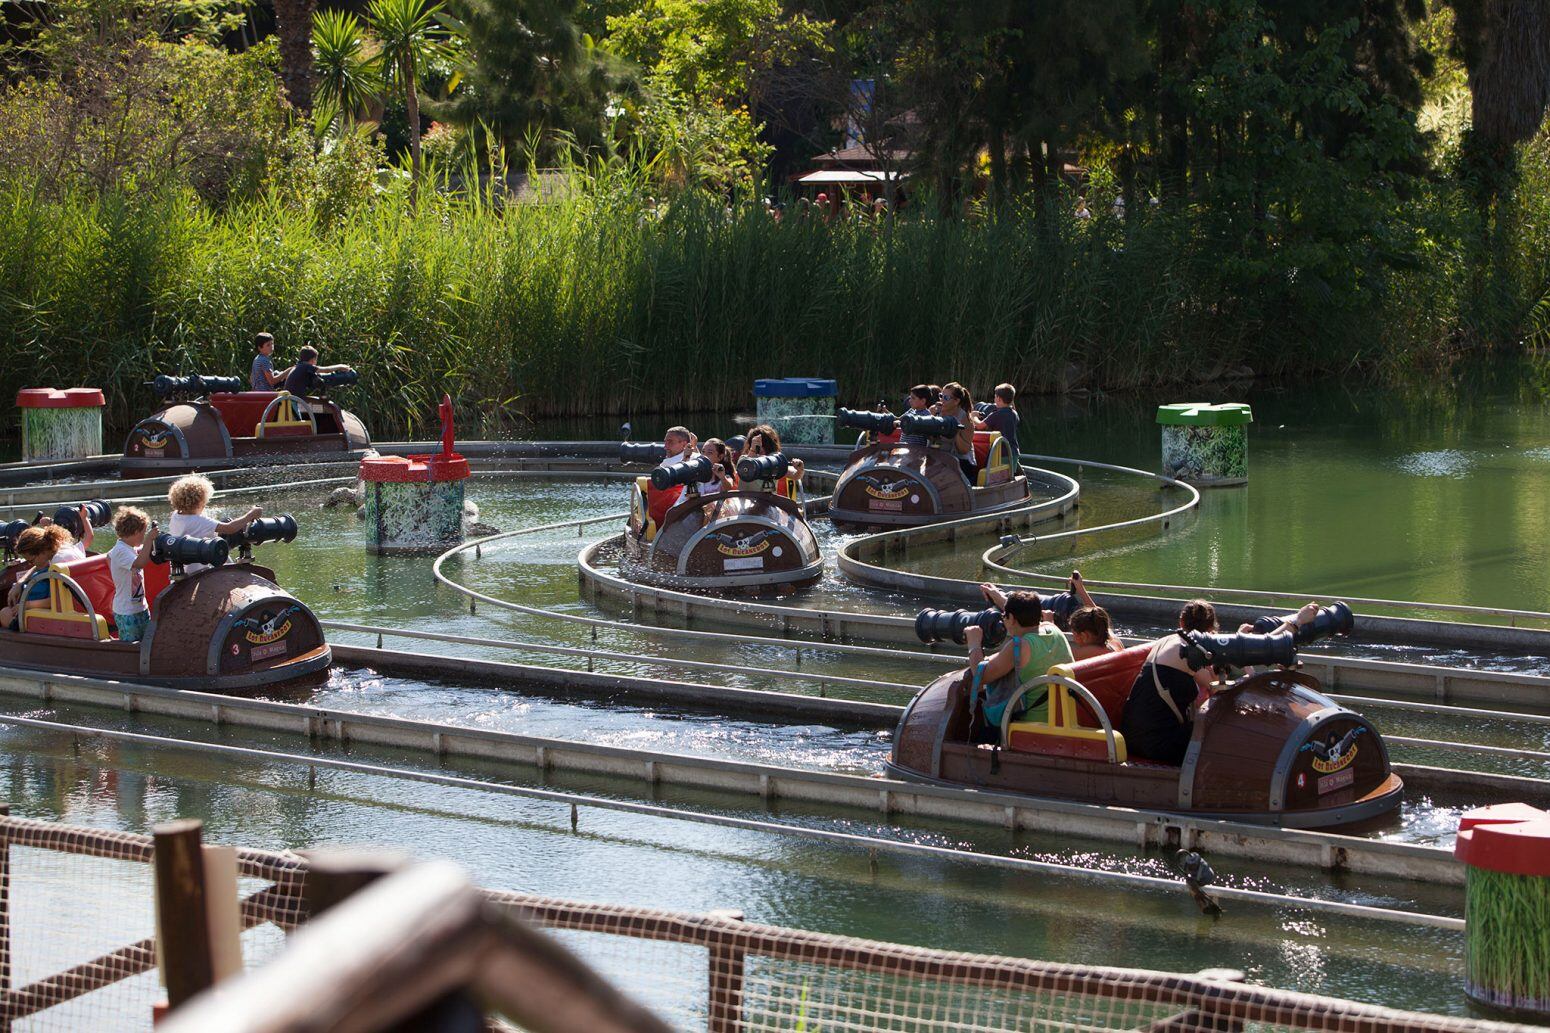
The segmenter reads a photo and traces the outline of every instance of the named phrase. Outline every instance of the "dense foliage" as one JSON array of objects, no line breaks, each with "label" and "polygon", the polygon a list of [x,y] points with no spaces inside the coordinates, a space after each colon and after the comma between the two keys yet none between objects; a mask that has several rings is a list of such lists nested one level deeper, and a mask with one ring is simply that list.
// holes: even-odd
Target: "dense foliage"
[{"label": "dense foliage", "polygon": [[[1550,284],[1545,275],[1550,169],[1540,125],[1550,93],[1550,24],[1525,0],[983,0],[381,0],[313,12],[310,0],[277,3],[274,38],[249,39],[238,0],[56,0],[32,23],[12,20],[0,107],[0,340],[9,355],[0,394],[28,382],[136,384],[158,369],[240,370],[252,332],[271,329],[288,349],[309,341],[367,371],[357,404],[383,432],[405,431],[444,385],[499,423],[527,414],[736,405],[756,376],[823,372],[864,398],[922,379],[1014,380],[1027,390],[1201,381],[1245,366],[1266,374],[1440,369],[1473,352],[1538,347],[1550,334]],[[782,177],[859,137],[876,165],[908,175],[883,215],[804,208]],[[116,391],[120,422],[148,400]],[[784,219],[761,198],[785,199]]]}]

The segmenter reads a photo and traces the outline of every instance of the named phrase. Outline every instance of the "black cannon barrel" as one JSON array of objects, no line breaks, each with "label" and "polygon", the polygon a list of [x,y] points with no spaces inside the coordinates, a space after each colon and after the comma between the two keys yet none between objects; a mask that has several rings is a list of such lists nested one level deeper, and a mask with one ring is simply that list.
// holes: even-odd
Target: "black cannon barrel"
[{"label": "black cannon barrel", "polygon": [[877,412],[839,408],[836,418],[838,426],[862,430],[880,434],[887,434],[893,432],[896,418],[891,412]]},{"label": "black cannon barrel", "polygon": [[1296,662],[1297,650],[1294,634],[1288,632],[1265,634],[1247,633],[1217,634],[1198,631],[1181,632],[1184,642],[1181,651],[1186,663],[1194,670],[1210,667],[1247,667],[1255,665],[1293,666]]},{"label": "black cannon barrel", "polygon": [[26,520],[16,519],[0,525],[0,550],[7,554],[14,553],[16,540],[19,535],[33,525]]},{"label": "black cannon barrel", "polygon": [[656,466],[662,463],[666,455],[665,448],[662,444],[647,442],[627,442],[621,442],[619,456],[620,462],[627,463],[635,463]]},{"label": "black cannon barrel", "polygon": [[782,451],[759,456],[744,455],[739,460],[736,466],[738,477],[744,483],[776,480],[786,475],[789,468],[788,462]]},{"label": "black cannon barrel", "polygon": [[952,417],[931,415],[932,414],[910,410],[899,416],[900,426],[904,433],[929,437],[947,437],[957,433],[960,428],[958,421]]},{"label": "black cannon barrel", "polygon": [[714,477],[714,463],[710,458],[703,455],[697,455],[681,463],[658,466],[650,474],[651,483],[654,488],[661,490],[674,486],[708,482]]},{"label": "black cannon barrel", "polygon": [[195,374],[184,376],[175,376],[163,374],[153,378],[152,389],[159,399],[175,395],[199,396],[219,392],[240,393],[244,387],[243,382],[237,377]]},{"label": "black cannon barrel", "polygon": [[[1354,615],[1349,605],[1342,601],[1336,601],[1328,606],[1320,607],[1314,619],[1306,624],[1295,627],[1294,633],[1297,646],[1305,645],[1328,637],[1350,635],[1354,628]],[[1293,619],[1295,615],[1282,616],[1266,615],[1252,621],[1255,633],[1269,633],[1282,624]]]},{"label": "black cannon barrel", "polygon": [[223,537],[228,544],[233,546],[261,544],[267,542],[293,542],[298,535],[298,527],[296,519],[290,514],[283,514],[275,516],[258,518],[252,521],[244,528]]},{"label": "black cannon barrel", "polygon": [[924,609],[918,613],[914,623],[916,635],[923,643],[932,643],[950,640],[960,645],[966,644],[965,632],[971,626],[977,625],[984,630],[983,644],[985,648],[995,648],[1005,639],[1006,629],[1002,612],[997,607],[990,607],[980,611]]},{"label": "black cannon barrel", "polygon": [[323,372],[318,374],[313,382],[317,389],[332,389],[353,386],[357,384],[359,379],[359,372],[352,369]]},{"label": "black cannon barrel", "polygon": [[152,562],[180,565],[201,564],[218,567],[228,561],[230,547],[224,538],[201,538],[163,533],[157,536],[153,543]]},{"label": "black cannon barrel", "polygon": [[109,523],[112,515],[110,504],[104,500],[99,499],[86,502],[62,505],[56,509],[52,517],[54,523],[64,527],[74,538],[81,538],[85,530],[80,525],[79,509],[84,506],[87,512],[87,518],[93,528],[103,527]]}]

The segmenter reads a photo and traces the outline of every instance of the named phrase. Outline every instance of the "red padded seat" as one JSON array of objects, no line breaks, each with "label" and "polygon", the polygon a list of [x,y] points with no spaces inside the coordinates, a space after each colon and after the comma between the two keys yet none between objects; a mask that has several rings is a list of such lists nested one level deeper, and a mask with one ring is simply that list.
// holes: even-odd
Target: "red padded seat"
[{"label": "red padded seat", "polygon": [[[107,554],[91,555],[85,560],[62,565],[67,575],[83,589],[96,612],[111,624],[113,620],[113,600],[115,591]],[[164,563],[156,564],[152,563],[142,569],[146,601],[154,614],[155,597],[170,584],[170,566]],[[72,596],[73,608],[76,612],[84,612]]]},{"label": "red padded seat", "polygon": [[[1078,661],[1070,665],[1073,679],[1089,690],[1104,708],[1112,727],[1119,728],[1128,696],[1151,648],[1151,644],[1147,643],[1119,651]],[[1087,706],[1078,702],[1078,724],[1096,729],[1100,724]]]},{"label": "red padded seat", "polygon": [[992,432],[984,431],[975,431],[973,437],[973,448],[976,468],[984,469],[988,463]]},{"label": "red padded seat", "polygon": [[[114,583],[106,554],[91,555],[87,559],[62,565],[66,574],[80,586],[90,600],[95,612],[111,623],[113,611]],[[85,612],[71,595],[72,607],[76,612]]]},{"label": "red padded seat", "polygon": [[683,486],[679,485],[666,489],[647,488],[647,500],[648,512],[653,523],[660,529],[667,513],[680,499],[683,493]]},{"label": "red padded seat", "polygon": [[251,437],[255,434],[257,423],[261,419],[265,409],[279,394],[275,391],[248,391],[237,393],[213,393],[210,397],[210,403],[221,415],[229,434],[233,437]]}]

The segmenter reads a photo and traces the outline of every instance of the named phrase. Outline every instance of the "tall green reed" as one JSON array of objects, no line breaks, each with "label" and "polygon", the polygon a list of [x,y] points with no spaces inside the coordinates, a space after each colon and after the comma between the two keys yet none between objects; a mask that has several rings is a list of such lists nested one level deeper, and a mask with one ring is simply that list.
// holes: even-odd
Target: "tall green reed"
[{"label": "tall green reed", "polygon": [[[530,416],[724,409],[747,405],[754,378],[791,375],[836,376],[845,403],[896,397],[913,382],[961,379],[981,397],[1003,379],[1030,393],[1065,386],[1191,385],[1245,363],[1261,373],[1309,375],[1361,365],[1418,364],[1453,347],[1460,331],[1462,261],[1439,244],[1439,261],[1398,273],[1362,307],[1334,311],[1269,288],[1225,296],[1220,270],[1225,258],[1189,211],[1152,211],[1125,224],[1104,214],[1088,223],[1020,208],[961,219],[771,219],[760,206],[689,194],[655,207],[640,184],[604,172],[582,173],[548,203],[500,205],[487,195],[424,199],[417,214],[392,197],[325,224],[277,201],[252,201],[215,214],[187,196],[38,198],[20,182],[0,189],[0,395],[37,384],[93,384],[110,389],[110,424],[123,427],[152,407],[144,382],[159,371],[246,373],[253,333],[275,333],[282,362],[307,342],[364,373],[346,400],[382,436],[424,431],[444,390],[479,418],[477,433],[502,433]],[[1422,310],[1425,299],[1441,299],[1449,311]]]}]

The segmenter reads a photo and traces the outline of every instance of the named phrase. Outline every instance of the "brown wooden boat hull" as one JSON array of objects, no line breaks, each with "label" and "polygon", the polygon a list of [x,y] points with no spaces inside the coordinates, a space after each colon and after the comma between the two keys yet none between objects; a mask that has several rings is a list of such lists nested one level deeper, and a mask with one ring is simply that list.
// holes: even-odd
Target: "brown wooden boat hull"
[{"label": "brown wooden boat hull", "polygon": [[275,585],[268,569],[245,563],[210,569],[174,582],[155,599],[152,623],[142,642],[95,641],[29,632],[0,631],[0,665],[99,678],[118,679],[219,693],[247,692],[315,676],[328,669],[332,657],[317,619],[306,606]]},{"label": "brown wooden boat hull", "polygon": [[861,526],[917,526],[1012,508],[1025,504],[1029,496],[1026,477],[1019,475],[1001,483],[984,487],[972,487],[964,476],[957,459],[944,449],[915,446],[878,444],[856,450],[837,482],[827,514],[835,524]]},{"label": "brown wooden boat hull", "polygon": [[821,552],[798,504],[772,493],[736,491],[717,494],[704,499],[690,496],[670,509],[653,541],[646,542],[634,517],[625,537],[626,574],[645,582],[685,588],[759,588],[810,584],[820,578],[824,567]]},{"label": "brown wooden boat hull", "polygon": [[1368,721],[1309,688],[1310,678],[1271,672],[1214,695],[1196,718],[1191,746],[1181,768],[1137,760],[1118,764],[970,744],[969,718],[961,674],[944,675],[917,695],[900,720],[888,769],[897,777],[987,790],[1297,828],[1323,828],[1367,821],[1396,809],[1401,801],[1403,782],[1392,773],[1383,739]]},{"label": "brown wooden boat hull", "polygon": [[319,433],[293,436],[259,437],[230,435],[220,411],[209,403],[198,401],[172,404],[138,423],[126,438],[119,473],[127,479],[163,476],[242,465],[262,465],[301,457],[348,458],[370,446],[370,437],[359,418],[324,398],[308,400],[318,412]]}]

